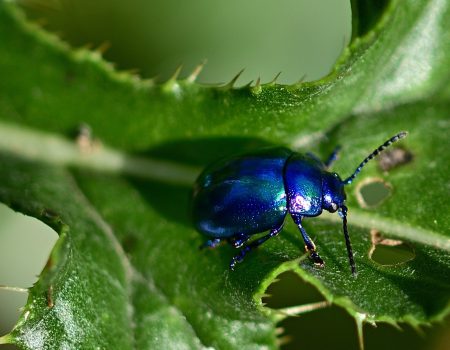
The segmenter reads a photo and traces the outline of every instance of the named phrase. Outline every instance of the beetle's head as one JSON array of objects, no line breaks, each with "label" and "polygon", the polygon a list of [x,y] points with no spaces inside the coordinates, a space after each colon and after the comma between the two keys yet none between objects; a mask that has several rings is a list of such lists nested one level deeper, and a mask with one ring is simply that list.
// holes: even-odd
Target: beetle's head
[{"label": "beetle's head", "polygon": [[322,186],[322,208],[332,213],[336,212],[340,208],[344,205],[346,197],[344,189],[344,184],[338,174],[334,173],[324,173],[323,177]]}]

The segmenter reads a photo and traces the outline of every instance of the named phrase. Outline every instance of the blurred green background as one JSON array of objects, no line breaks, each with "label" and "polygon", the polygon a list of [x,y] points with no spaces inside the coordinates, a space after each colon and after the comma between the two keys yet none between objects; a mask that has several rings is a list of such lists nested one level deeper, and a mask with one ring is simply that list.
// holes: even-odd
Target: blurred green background
[{"label": "blurred green background", "polygon": [[[327,75],[351,36],[351,10],[349,0],[202,0],[180,1],[131,0],[127,1],[49,0],[21,0],[21,4],[26,10],[30,18],[61,37],[75,47],[87,46],[93,49],[106,49],[104,56],[121,70],[132,70],[147,78],[156,77],[160,82],[168,79],[179,65],[183,65],[181,77],[187,76],[197,65],[208,60],[199,77],[199,82],[208,84],[229,82],[243,67],[244,72],[239,79],[238,86],[260,77],[263,82],[271,81],[277,73],[282,72],[277,82],[293,83],[301,79],[315,80]],[[0,205],[0,284],[11,286],[28,287],[36,280],[57,237],[56,233],[38,221],[13,212],[4,205]],[[357,349],[357,340],[354,322],[347,313],[335,306],[283,321],[281,325],[291,340],[282,347],[286,349],[310,348],[325,349]],[[365,326],[366,349],[450,349],[450,322],[418,332],[408,327],[400,331],[389,325]],[[293,274],[285,273],[279,282],[269,288],[270,298],[265,299],[269,307],[277,308],[322,300],[320,294]],[[14,325],[19,314],[18,308],[26,302],[26,294],[0,290],[0,333],[4,334]]]},{"label": "blurred green background", "polygon": [[246,83],[259,77],[264,81],[270,81],[281,71],[280,82],[293,83],[306,75],[306,79],[315,80],[327,74],[351,35],[351,14],[349,1],[343,0],[316,1],[312,0],[226,0],[193,0],[189,1],[169,0],[138,0],[124,1],[116,0],[78,1],[22,0],[32,17],[49,29],[56,32],[76,47],[88,45],[94,48],[104,44],[109,47],[104,57],[116,64],[119,69],[136,69],[143,77],[157,77],[161,80],[167,79],[181,63],[184,67],[180,76],[188,75],[201,61],[208,60],[199,80],[204,83],[227,82],[242,69],[246,68],[240,81]]}]

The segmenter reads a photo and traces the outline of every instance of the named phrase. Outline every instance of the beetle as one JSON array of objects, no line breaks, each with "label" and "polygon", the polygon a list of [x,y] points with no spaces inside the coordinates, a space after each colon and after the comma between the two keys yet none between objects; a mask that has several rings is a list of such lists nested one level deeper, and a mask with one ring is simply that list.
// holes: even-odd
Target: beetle
[{"label": "beetle", "polygon": [[[231,271],[235,268],[236,264],[242,262],[246,254],[269,239],[280,234],[288,212],[299,229],[305,244],[305,248],[314,264],[324,267],[324,262],[318,253],[316,247],[303,226],[303,218],[319,216],[324,209],[332,213],[337,212],[342,219],[343,229],[351,272],[356,276],[356,268],[347,227],[347,208],[345,204],[346,195],[343,187],[352,183],[365,164],[393,143],[405,137],[408,132],[402,131],[386,141],[366,157],[351,175],[343,181],[337,173],[327,171],[337,158],[338,150],[337,148],[324,163],[311,153],[304,154],[295,152],[283,147],[264,149],[256,152],[228,158],[213,163],[202,172],[194,184],[192,203],[194,223],[198,231],[209,238],[201,247],[215,248],[224,240],[236,248],[242,248],[238,254],[231,259],[230,266]],[[248,243],[251,236],[266,231],[270,233]]]}]

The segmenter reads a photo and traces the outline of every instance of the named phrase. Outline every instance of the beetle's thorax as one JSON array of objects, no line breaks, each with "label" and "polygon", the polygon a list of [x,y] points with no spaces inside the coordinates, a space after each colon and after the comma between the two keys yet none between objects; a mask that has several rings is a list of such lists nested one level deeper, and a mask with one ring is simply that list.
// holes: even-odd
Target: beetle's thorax
[{"label": "beetle's thorax", "polygon": [[341,179],[338,174],[334,173],[324,172],[322,179],[322,208],[330,212],[336,212],[338,208],[342,207],[346,198],[344,189],[344,185]]},{"label": "beetle's thorax", "polygon": [[322,211],[322,174],[323,170],[320,162],[311,156],[298,153],[294,153],[287,161],[284,171],[284,182],[287,199],[288,210],[292,214],[311,217],[320,215]]}]

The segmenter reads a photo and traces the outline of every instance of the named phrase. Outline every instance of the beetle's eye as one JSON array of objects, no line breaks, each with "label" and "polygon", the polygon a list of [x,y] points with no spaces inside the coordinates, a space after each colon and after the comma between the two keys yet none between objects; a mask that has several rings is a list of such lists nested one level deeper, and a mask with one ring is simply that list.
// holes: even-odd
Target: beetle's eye
[{"label": "beetle's eye", "polygon": [[335,203],[331,203],[332,210],[335,211],[338,209],[338,205]]}]

